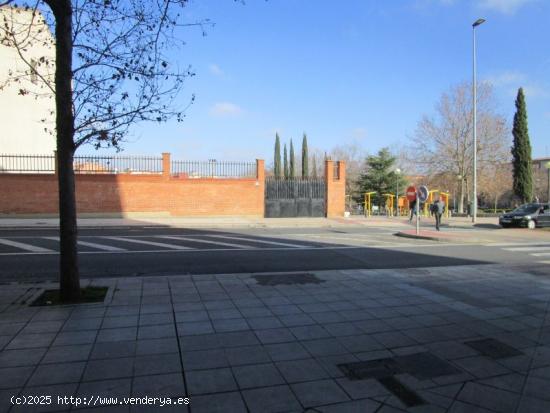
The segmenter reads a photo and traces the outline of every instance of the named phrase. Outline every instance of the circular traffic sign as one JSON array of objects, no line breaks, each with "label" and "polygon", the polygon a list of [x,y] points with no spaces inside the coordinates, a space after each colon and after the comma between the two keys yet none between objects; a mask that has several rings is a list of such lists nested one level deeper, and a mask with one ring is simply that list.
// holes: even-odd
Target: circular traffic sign
[{"label": "circular traffic sign", "polygon": [[420,202],[424,202],[428,199],[429,193],[429,192],[427,187],[423,185],[418,188],[418,197],[420,201]]},{"label": "circular traffic sign", "polygon": [[416,190],[415,186],[409,186],[406,191],[406,195],[407,199],[409,202],[413,202],[416,198]]}]

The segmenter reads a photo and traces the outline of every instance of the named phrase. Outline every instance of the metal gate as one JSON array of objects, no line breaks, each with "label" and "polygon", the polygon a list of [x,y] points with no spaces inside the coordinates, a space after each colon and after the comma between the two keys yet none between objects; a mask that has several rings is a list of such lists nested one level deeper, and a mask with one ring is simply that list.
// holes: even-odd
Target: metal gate
[{"label": "metal gate", "polygon": [[269,218],[296,217],[326,217],[326,184],[324,178],[298,178],[288,179],[271,177],[267,177],[265,183],[265,217]]}]

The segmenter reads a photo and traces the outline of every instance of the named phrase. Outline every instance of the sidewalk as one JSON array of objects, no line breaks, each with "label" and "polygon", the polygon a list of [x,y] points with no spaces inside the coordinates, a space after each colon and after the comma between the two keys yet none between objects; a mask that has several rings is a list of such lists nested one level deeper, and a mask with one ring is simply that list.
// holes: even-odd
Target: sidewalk
[{"label": "sidewalk", "polygon": [[[239,217],[172,217],[152,214],[123,218],[109,217],[86,217],[77,219],[79,227],[91,227],[96,228],[146,226],[152,226],[186,228],[264,228],[321,227],[362,226],[371,227],[391,227],[410,226],[407,217],[374,217],[352,216],[348,218],[267,218]],[[14,218],[0,215],[0,229],[11,228],[57,228],[59,224],[59,218],[44,217]],[[471,220],[467,218],[452,218],[444,220],[444,223],[452,227],[472,228]],[[488,225],[499,223],[497,218],[479,218],[477,223]],[[432,218],[422,218],[431,222]]]},{"label": "sidewalk", "polygon": [[[188,396],[193,413],[240,412],[354,412],[445,411],[550,412],[550,342],[548,308],[550,296],[550,267],[508,268],[497,265],[484,265],[410,269],[326,271],[305,274],[213,275],[101,279],[82,283],[110,286],[105,303],[51,308],[26,306],[30,299],[52,284],[8,284],[0,289],[0,412],[31,411],[30,406],[11,406],[11,396],[54,396],[50,411],[75,411],[84,407],[84,400],[98,407],[92,411],[125,412],[160,411],[187,411],[187,406],[144,405],[99,407],[104,400],[97,397],[171,397],[171,404]],[[77,396],[81,406],[58,404],[57,396]]]}]

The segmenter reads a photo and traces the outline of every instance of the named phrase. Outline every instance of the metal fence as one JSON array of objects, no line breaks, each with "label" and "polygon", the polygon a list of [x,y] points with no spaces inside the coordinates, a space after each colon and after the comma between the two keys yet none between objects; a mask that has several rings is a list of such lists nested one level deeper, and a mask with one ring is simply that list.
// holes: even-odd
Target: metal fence
[{"label": "metal fence", "polygon": [[335,180],[339,180],[340,178],[340,163],[339,161],[335,161],[333,164],[333,179]]},{"label": "metal fence", "polygon": [[106,174],[129,173],[141,173],[161,174],[163,171],[162,157],[138,156],[74,156],[74,167],[75,173],[86,174]]},{"label": "metal fence", "polygon": [[55,155],[12,155],[0,154],[0,173],[6,172],[11,173],[55,173]]},{"label": "metal fence", "polygon": [[257,174],[257,167],[255,162],[231,162],[213,161],[171,161],[171,171],[172,175],[189,178],[255,178]]}]

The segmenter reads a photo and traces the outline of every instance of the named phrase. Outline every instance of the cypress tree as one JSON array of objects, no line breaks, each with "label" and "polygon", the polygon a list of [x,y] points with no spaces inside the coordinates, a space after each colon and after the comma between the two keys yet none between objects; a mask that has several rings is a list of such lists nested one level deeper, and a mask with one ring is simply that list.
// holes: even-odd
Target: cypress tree
[{"label": "cypress tree", "polygon": [[316,157],[317,156],[313,155],[312,160],[312,177],[317,178],[317,170]]},{"label": "cypress tree", "polygon": [[519,88],[515,103],[516,111],[514,117],[512,133],[513,135],[513,144],[511,152],[513,157],[513,186],[514,194],[524,203],[531,202],[533,195],[533,182],[532,171],[531,148],[528,130],[527,113],[524,93],[523,88]]},{"label": "cypress tree", "polygon": [[289,178],[289,167],[288,163],[287,148],[285,143],[284,146],[284,156],[283,160],[284,174],[284,178],[287,179]]},{"label": "cypress tree", "polygon": [[295,178],[296,174],[295,165],[295,157],[293,143],[291,138],[290,143],[290,156],[289,154],[290,160],[290,168],[289,172],[290,178]]},{"label": "cypress tree", "polygon": [[302,177],[308,177],[309,175],[308,155],[308,151],[307,138],[306,134],[304,133],[303,137],[302,146]]},{"label": "cypress tree", "polygon": [[280,143],[280,139],[278,133],[276,133],[275,147],[274,150],[274,176],[278,178],[280,178],[282,174],[281,167],[281,158]]}]

